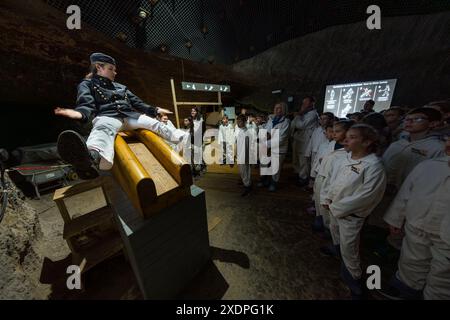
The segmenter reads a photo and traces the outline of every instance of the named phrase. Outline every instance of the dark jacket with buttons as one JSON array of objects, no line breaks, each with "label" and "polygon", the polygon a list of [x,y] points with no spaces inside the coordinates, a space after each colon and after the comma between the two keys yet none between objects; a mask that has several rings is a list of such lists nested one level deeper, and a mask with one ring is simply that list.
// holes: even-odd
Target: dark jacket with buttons
[{"label": "dark jacket with buttons", "polygon": [[146,114],[152,117],[156,116],[157,112],[156,108],[145,103],[141,99],[135,95],[123,85],[100,76],[96,75],[89,79],[83,80],[78,86],[77,107],[74,109],[82,114],[82,121],[86,121],[92,116],[107,116],[117,118],[124,118],[128,117],[137,118],[142,114]]}]

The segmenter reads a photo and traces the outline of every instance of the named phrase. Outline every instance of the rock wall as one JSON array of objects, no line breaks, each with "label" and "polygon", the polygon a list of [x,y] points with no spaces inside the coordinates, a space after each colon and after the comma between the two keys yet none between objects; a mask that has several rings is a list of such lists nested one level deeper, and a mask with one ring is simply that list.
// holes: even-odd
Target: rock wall
[{"label": "rock wall", "polygon": [[2,147],[51,142],[56,140],[56,135],[67,124],[51,115],[55,106],[74,107],[76,99],[76,86],[86,74],[89,64],[89,55],[93,52],[105,52],[115,57],[118,64],[118,72],[117,81],[125,84],[146,102],[157,106],[173,108],[170,78],[175,78],[178,101],[217,101],[217,94],[209,93],[194,93],[181,90],[181,81],[187,81],[230,84],[233,92],[222,95],[225,103],[252,91],[253,85],[244,77],[233,72],[229,66],[204,64],[178,58],[167,55],[148,52],[128,47],[117,39],[110,39],[83,22],[81,30],[67,30],[66,25],[67,15],[47,5],[44,1],[28,0],[2,0],[0,4],[0,61],[1,65],[0,86],[0,137],[14,132],[21,135],[20,140],[14,135],[9,141],[2,141]]},{"label": "rock wall", "polygon": [[10,182],[10,188],[8,205],[4,218],[0,224],[0,300],[11,299],[19,300],[26,299],[46,299],[50,291],[50,286],[42,284],[39,281],[43,259],[42,255],[38,253],[39,242],[42,238],[41,228],[36,210],[31,207],[20,198],[18,192]]},{"label": "rock wall", "polygon": [[258,91],[245,97],[242,101],[269,108],[276,98],[271,94],[272,90],[282,88],[284,92],[282,98],[292,95],[302,96],[308,94],[314,94],[318,99],[318,106],[322,107],[326,85],[364,81],[397,78],[397,84],[392,103],[398,105],[421,106],[427,102],[450,97],[450,11],[436,14],[382,18],[381,30],[367,30],[365,21],[346,25],[336,26],[283,43],[247,60],[241,61],[233,66],[233,70],[265,80]]}]

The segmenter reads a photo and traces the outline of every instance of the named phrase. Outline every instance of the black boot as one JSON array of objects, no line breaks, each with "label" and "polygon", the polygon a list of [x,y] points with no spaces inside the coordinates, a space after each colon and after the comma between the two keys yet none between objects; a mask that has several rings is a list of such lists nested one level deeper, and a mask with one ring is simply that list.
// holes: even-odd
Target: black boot
[{"label": "black boot", "polygon": [[321,237],[326,240],[330,240],[330,241],[332,240],[332,236],[331,235],[330,230],[325,227],[323,233],[321,233]]},{"label": "black boot", "polygon": [[313,232],[324,232],[325,228],[324,229],[323,217],[320,215],[317,216],[316,215],[313,224],[311,225]]},{"label": "black boot", "polygon": [[[68,130],[61,133],[58,138],[57,145],[58,152],[61,158],[66,162],[72,165],[80,178],[85,180],[97,178],[99,174],[98,169],[98,164],[100,161],[100,156],[97,151],[88,150],[84,138],[76,132],[71,130]],[[94,155],[90,153],[94,151]]]},{"label": "black boot", "polygon": [[250,186],[246,187],[245,187],[244,191],[241,195],[242,197],[250,195],[251,191],[252,191],[252,187]]},{"label": "black boot", "polygon": [[421,290],[417,290],[410,287],[398,279],[395,273],[390,280],[388,286],[381,288],[378,292],[385,297],[392,300],[423,300],[423,293]]},{"label": "black boot", "polygon": [[270,184],[270,179],[269,181],[270,177],[268,176],[262,176],[260,182],[256,185],[259,187],[268,187]]},{"label": "black boot", "polygon": [[298,180],[296,182],[296,186],[303,188],[304,187],[308,186],[309,182],[309,179],[298,178]]},{"label": "black boot", "polygon": [[363,283],[362,279],[354,279],[353,277],[346,267],[344,263],[345,262],[341,262],[341,277],[345,284],[347,285],[351,292],[351,296],[352,300],[363,300],[367,299],[367,291]]},{"label": "black boot", "polygon": [[340,245],[336,245],[330,244],[329,245],[321,247],[320,250],[321,254],[326,256],[333,257],[337,259],[340,259],[341,257],[340,249]]}]

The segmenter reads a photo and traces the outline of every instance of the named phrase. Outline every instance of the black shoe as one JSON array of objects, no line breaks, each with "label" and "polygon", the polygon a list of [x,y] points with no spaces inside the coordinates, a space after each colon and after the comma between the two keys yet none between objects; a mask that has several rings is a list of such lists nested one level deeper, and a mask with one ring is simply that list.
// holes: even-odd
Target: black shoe
[{"label": "black shoe", "polygon": [[258,182],[257,186],[260,187],[268,187],[270,185],[270,181],[268,176],[263,176],[260,181],[261,182]]},{"label": "black shoe", "polygon": [[330,232],[329,229],[325,228],[324,227],[324,231],[325,232],[321,233],[321,237],[326,240],[332,240],[332,237]]},{"label": "black shoe", "polygon": [[319,215],[320,216],[315,216],[315,218],[313,224],[311,225],[313,232],[324,232],[325,230],[325,228],[323,222],[323,217]]},{"label": "black shoe", "polygon": [[319,249],[321,254],[329,257],[333,257],[337,259],[339,259],[341,258],[340,249],[340,245],[335,245],[329,244],[331,245],[324,246]]},{"label": "black shoe", "polygon": [[344,263],[345,262],[341,262],[341,270],[340,274],[343,281],[351,291],[352,300],[361,300],[366,298],[365,290],[363,284],[362,279],[354,279],[353,277],[346,267]]},{"label": "black shoe", "polygon": [[[58,138],[57,145],[58,153],[63,160],[73,166],[78,176],[83,180],[93,179],[99,176],[98,169],[86,145],[84,138],[76,132],[71,130],[68,130],[61,133]],[[100,155],[95,161],[100,161]]]},{"label": "black shoe", "polygon": [[309,182],[308,179],[304,179],[300,178],[296,181],[296,186],[303,188],[304,187],[308,186]]},{"label": "black shoe", "polygon": [[390,280],[388,285],[383,287],[379,290],[376,291],[383,296],[391,300],[423,300],[423,291],[414,289],[408,286],[401,281],[394,275]]},{"label": "black shoe", "polygon": [[361,291],[355,292],[351,290],[351,300],[368,300],[369,298],[369,294],[368,290],[364,287],[361,280],[359,280],[359,286],[361,287]]},{"label": "black shoe", "polygon": [[390,286],[386,287],[388,288],[382,288],[379,290],[377,290],[378,293],[387,298],[391,300],[405,300],[406,298],[407,297],[403,297],[401,292],[397,288]]},{"label": "black shoe", "polygon": [[252,187],[250,185],[249,187],[245,187],[245,189],[243,193],[240,195],[243,197],[250,195],[251,191],[252,191]]}]

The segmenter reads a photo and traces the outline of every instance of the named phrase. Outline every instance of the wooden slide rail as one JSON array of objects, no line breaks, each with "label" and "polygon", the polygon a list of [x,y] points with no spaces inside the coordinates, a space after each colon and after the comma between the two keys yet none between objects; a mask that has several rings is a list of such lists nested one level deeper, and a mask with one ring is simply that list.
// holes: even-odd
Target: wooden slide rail
[{"label": "wooden slide rail", "polygon": [[184,159],[175,152],[157,135],[147,130],[139,130],[135,131],[118,134],[115,143],[115,153],[114,164],[112,171],[115,178],[122,188],[126,193],[137,210],[146,218],[178,202],[186,197],[190,194],[190,187],[193,183],[190,166]]},{"label": "wooden slide rail", "polygon": [[152,152],[159,161],[164,164],[167,170],[177,182],[178,184],[183,185],[187,185],[189,186],[193,184],[192,176],[190,167],[188,163],[177,153],[172,150],[161,138],[154,133],[150,131],[141,129],[135,132],[135,134],[140,141],[146,145],[148,149]]}]

